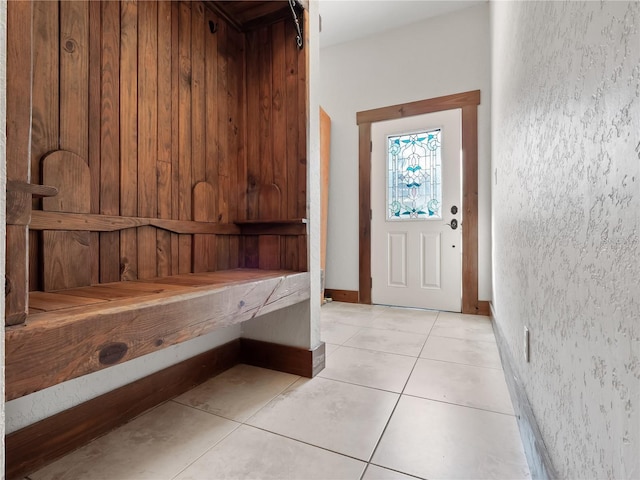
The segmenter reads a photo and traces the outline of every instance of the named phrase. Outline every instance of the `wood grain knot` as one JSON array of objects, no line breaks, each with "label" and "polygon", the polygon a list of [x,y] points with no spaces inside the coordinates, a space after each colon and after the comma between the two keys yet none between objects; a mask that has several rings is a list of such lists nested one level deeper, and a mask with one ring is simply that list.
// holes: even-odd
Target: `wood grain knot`
[{"label": "wood grain knot", "polygon": [[66,51],[69,53],[73,53],[76,49],[76,43],[73,39],[69,39],[65,42],[64,47],[65,51]]},{"label": "wood grain knot", "polygon": [[101,349],[99,355],[99,360],[100,364],[105,365],[110,365],[114,364],[118,362],[124,357],[128,350],[128,346],[121,342],[117,342],[106,346]]},{"label": "wood grain knot", "polygon": [[158,347],[159,347],[164,343],[163,339],[158,339],[155,341],[155,345]]}]

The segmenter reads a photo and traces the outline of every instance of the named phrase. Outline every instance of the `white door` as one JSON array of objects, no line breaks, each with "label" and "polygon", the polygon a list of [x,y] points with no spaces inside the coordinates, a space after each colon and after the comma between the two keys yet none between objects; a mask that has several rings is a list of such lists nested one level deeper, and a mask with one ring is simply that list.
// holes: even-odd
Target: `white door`
[{"label": "white door", "polygon": [[376,123],[372,124],[372,159],[371,190],[372,220],[371,224],[372,264],[372,302],[378,304],[425,308],[461,312],[462,259],[461,158],[461,109],[456,109]]}]

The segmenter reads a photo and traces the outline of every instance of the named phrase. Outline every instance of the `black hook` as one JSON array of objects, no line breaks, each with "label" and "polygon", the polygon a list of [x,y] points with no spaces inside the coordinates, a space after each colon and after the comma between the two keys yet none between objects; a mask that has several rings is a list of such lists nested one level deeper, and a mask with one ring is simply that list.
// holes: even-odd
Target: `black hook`
[{"label": "black hook", "polygon": [[303,48],[303,38],[300,23],[296,12],[296,8],[298,4],[296,0],[289,0],[289,6],[290,6],[297,33],[296,38],[296,43],[298,48],[301,49]]}]

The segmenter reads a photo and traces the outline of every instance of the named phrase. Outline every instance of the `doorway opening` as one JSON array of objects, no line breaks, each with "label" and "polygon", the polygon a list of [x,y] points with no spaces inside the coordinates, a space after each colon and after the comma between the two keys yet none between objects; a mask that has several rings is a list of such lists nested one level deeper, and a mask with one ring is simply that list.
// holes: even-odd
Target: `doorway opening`
[{"label": "doorway opening", "polygon": [[461,212],[461,109],[456,109],[379,122],[372,125],[372,188],[371,195],[372,303],[378,304],[456,312],[461,312],[462,255]]},{"label": "doorway opening", "polygon": [[357,123],[359,127],[359,228],[359,303],[372,304],[371,249],[371,177],[372,123],[461,108],[462,148],[462,215],[465,221],[462,231],[462,313],[488,315],[489,311],[489,302],[478,300],[478,148],[477,107],[480,103],[480,91],[476,90],[441,97],[357,112]]}]

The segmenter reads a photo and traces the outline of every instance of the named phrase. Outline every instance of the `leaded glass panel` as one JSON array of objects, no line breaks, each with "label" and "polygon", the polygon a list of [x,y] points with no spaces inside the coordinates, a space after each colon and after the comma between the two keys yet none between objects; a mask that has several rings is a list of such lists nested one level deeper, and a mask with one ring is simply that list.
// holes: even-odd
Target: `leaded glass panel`
[{"label": "leaded glass panel", "polygon": [[441,218],[442,191],[441,186],[441,129],[436,129],[416,133],[388,136],[387,203],[389,220]]}]

